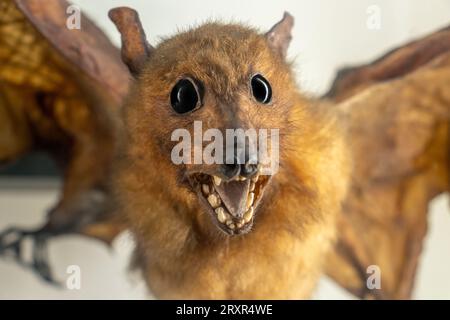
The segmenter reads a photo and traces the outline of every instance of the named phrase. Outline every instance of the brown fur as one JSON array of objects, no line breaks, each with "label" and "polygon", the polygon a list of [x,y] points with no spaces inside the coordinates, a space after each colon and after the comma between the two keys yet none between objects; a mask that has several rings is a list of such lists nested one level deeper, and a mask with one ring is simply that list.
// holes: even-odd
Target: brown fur
[{"label": "brown fur", "polygon": [[[151,291],[159,298],[211,298],[215,299],[306,298],[310,296],[322,268],[322,262],[335,234],[335,218],[346,189],[348,172],[347,157],[340,132],[331,113],[304,98],[298,91],[289,65],[269,47],[264,36],[244,26],[210,23],[193,30],[181,33],[159,45],[151,55],[137,79],[124,110],[125,131],[121,161],[115,179],[117,199],[137,243],[137,254],[140,267]],[[194,120],[203,120],[203,130],[210,128],[280,128],[280,170],[273,178],[256,213],[253,229],[246,235],[230,237],[219,231],[201,205],[185,178],[190,166],[175,166],[170,159],[171,150],[175,143],[170,141],[171,132],[178,128],[192,129]],[[205,89],[204,103],[200,109],[188,115],[180,116],[172,111],[169,100],[170,91],[177,79],[185,74],[202,81]],[[251,75],[258,71],[269,80],[273,89],[273,103],[269,106],[259,105],[251,99],[248,83]]]}]

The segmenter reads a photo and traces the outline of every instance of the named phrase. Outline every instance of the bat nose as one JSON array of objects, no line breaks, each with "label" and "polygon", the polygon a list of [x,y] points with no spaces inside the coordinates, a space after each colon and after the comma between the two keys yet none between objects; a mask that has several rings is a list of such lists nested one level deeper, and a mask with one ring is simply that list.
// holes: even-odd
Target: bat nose
[{"label": "bat nose", "polygon": [[253,176],[257,173],[259,169],[258,160],[257,149],[253,152],[250,151],[248,147],[245,150],[244,161],[245,162],[240,165],[240,175],[245,177],[248,178]]},{"label": "bat nose", "polygon": [[254,176],[257,173],[258,169],[258,165],[256,164],[251,163],[247,162],[247,163],[240,165],[240,172],[241,176],[243,176],[247,178]]},{"label": "bat nose", "polygon": [[227,178],[231,180],[239,175],[248,178],[254,176],[258,172],[259,168],[256,155],[252,155],[246,152],[244,159],[245,163],[242,163],[242,161],[239,161],[237,157],[234,158],[234,162],[230,164],[223,164],[223,173]]},{"label": "bat nose", "polygon": [[259,168],[258,164],[248,163],[242,164],[234,163],[232,164],[224,164],[222,168],[222,172],[225,177],[230,180],[231,180],[240,175],[244,177],[249,178],[257,174]]},{"label": "bat nose", "polygon": [[225,157],[225,164],[222,165],[222,173],[225,178],[229,180],[233,180],[235,178],[240,176],[242,177],[249,178],[257,174],[259,170],[258,155],[258,149],[253,147],[253,148],[250,147],[254,145],[250,140],[246,140],[242,143],[235,142],[235,144],[229,148],[228,145],[224,153]]},{"label": "bat nose", "polygon": [[225,164],[222,166],[223,170],[222,169],[224,176],[230,180],[231,180],[240,175],[241,167],[236,161],[235,163],[229,164]]}]

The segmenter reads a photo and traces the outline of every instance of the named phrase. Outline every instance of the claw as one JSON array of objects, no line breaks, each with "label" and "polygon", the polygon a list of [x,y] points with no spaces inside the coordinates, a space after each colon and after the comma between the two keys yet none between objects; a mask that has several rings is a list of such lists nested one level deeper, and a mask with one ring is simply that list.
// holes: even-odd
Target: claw
[{"label": "claw", "polygon": [[21,261],[21,241],[24,236],[24,231],[16,228],[9,228],[0,234],[0,255],[7,255],[12,252],[14,258],[19,261]]},{"label": "claw", "polygon": [[[34,271],[45,281],[56,286],[62,285],[54,279],[52,275],[51,269],[48,263],[47,242],[50,234],[42,229],[30,231],[17,228],[9,228],[0,234],[0,256],[8,256],[13,258],[21,265]],[[26,261],[22,254],[23,243],[28,238],[32,239],[33,248],[32,263]]]}]

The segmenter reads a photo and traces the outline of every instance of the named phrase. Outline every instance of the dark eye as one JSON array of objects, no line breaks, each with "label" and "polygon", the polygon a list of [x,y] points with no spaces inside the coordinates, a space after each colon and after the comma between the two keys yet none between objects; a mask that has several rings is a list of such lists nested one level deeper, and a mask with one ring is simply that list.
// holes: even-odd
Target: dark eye
[{"label": "dark eye", "polygon": [[171,92],[170,98],[172,107],[177,113],[182,114],[189,112],[195,109],[200,106],[201,99],[198,86],[194,82],[194,81],[188,78],[186,78],[178,81],[173,88]]},{"label": "dark eye", "polygon": [[261,103],[266,104],[270,103],[272,98],[272,90],[270,85],[268,81],[262,75],[258,74],[252,77],[251,82],[251,88],[252,94],[256,100],[257,101]]}]

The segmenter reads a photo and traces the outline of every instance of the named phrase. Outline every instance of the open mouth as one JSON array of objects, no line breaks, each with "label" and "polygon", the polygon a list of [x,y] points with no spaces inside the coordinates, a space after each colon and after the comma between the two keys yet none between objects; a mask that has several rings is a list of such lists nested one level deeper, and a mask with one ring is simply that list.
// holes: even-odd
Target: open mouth
[{"label": "open mouth", "polygon": [[212,215],[214,221],[221,230],[230,235],[242,234],[246,233],[251,229],[257,208],[263,195],[264,190],[270,180],[270,176],[264,175],[257,175],[247,178],[242,176],[238,176],[232,180],[225,181],[217,176],[203,173],[195,173],[190,176],[190,180],[199,197],[203,200],[203,204],[207,207],[207,211]]}]

